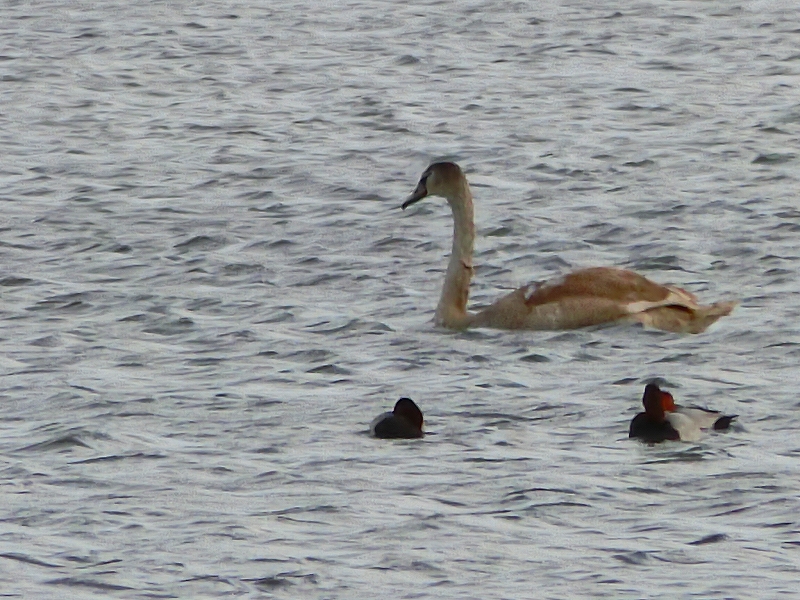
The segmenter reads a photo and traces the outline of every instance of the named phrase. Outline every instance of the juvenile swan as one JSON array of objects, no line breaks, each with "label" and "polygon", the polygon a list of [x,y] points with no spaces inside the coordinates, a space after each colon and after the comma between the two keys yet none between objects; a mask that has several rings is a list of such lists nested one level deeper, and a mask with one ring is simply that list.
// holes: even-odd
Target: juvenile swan
[{"label": "juvenile swan", "polygon": [[705,306],[699,305],[694,295],[678,287],[659,285],[631,271],[607,267],[583,269],[552,281],[532,283],[509,294],[476,313],[467,312],[469,286],[473,271],[472,257],[475,234],[472,194],[466,178],[458,165],[450,161],[431,164],[422,175],[414,191],[402,205],[404,209],[429,195],[443,196],[447,201],[454,217],[454,233],[452,251],[435,317],[436,324],[449,328],[488,327],[506,329],[558,330],[578,328],[616,321],[634,322],[672,332],[698,333],[732,311],[737,302],[720,302]]}]

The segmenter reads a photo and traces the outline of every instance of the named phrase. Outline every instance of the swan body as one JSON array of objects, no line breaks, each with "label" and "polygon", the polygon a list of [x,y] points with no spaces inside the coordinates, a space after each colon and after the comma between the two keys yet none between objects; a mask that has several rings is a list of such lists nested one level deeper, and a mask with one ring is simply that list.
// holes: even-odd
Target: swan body
[{"label": "swan body", "polygon": [[422,412],[410,398],[402,398],[397,401],[392,412],[383,413],[374,419],[370,426],[370,432],[374,437],[386,439],[410,438],[420,438],[424,436],[422,428],[423,420]]},{"label": "swan body", "polygon": [[694,295],[680,288],[657,284],[632,271],[608,267],[583,269],[554,280],[532,283],[516,290],[476,313],[467,311],[469,287],[473,271],[472,261],[475,235],[473,200],[469,185],[460,167],[451,161],[431,164],[422,175],[414,191],[402,205],[404,209],[430,195],[442,196],[447,200],[454,218],[453,246],[440,299],[435,316],[436,323],[449,329],[464,329],[470,327],[485,327],[505,329],[557,330],[578,328],[612,322],[634,322],[672,332],[699,333],[734,309],[736,302],[719,302],[709,305],[700,305]]}]

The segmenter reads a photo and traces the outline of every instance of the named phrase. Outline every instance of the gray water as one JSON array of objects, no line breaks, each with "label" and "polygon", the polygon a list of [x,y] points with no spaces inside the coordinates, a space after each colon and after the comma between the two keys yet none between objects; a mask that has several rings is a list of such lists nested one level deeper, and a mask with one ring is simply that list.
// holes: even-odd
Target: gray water
[{"label": "gray water", "polygon": [[[0,24],[0,249],[2,409],[0,424],[0,591],[3,597],[46,598],[764,598],[797,597],[800,562],[797,365],[800,346],[798,163],[800,154],[800,8],[795,1],[558,2],[63,2],[2,2]],[[618,265],[685,287],[705,301],[738,298],[741,306],[702,335],[688,337],[622,325],[569,332],[440,331],[431,323],[450,247],[451,221],[445,202],[433,197],[402,213],[399,206],[431,158],[457,159],[473,184],[478,232],[472,303],[487,303],[517,286],[591,265]],[[643,383],[661,376],[678,400],[739,414],[739,427],[696,444],[672,443],[651,447],[627,439],[628,421],[639,410]],[[417,441],[384,442],[367,436],[368,422],[402,395],[412,396],[425,412],[427,437]]]}]

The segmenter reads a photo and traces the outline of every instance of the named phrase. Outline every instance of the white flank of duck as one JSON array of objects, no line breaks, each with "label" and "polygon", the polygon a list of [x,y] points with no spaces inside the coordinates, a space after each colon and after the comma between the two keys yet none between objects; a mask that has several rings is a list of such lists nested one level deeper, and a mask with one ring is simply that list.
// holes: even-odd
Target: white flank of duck
[{"label": "white flank of duck", "polygon": [[696,406],[692,406],[688,407],[676,404],[671,393],[659,389],[662,395],[662,404],[668,419],[672,415],[676,415],[676,417],[690,421],[693,425],[699,429],[710,429],[723,430],[728,428],[737,415],[728,416],[719,411],[709,409]]}]

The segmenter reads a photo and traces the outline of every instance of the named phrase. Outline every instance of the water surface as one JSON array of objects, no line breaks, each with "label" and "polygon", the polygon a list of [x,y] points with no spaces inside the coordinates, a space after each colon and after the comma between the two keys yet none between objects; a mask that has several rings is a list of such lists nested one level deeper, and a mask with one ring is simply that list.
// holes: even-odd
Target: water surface
[{"label": "water surface", "polygon": [[[491,2],[203,3],[6,2],[0,24],[0,201],[2,509],[0,586],[9,598],[360,598],[795,597],[800,568],[796,370],[799,348],[797,173],[800,135],[800,8],[767,2]],[[451,223],[445,202],[432,198],[402,213],[399,207],[430,159],[457,159],[473,183],[478,234],[472,302],[485,303],[522,284],[592,265],[619,265],[687,288],[706,300],[740,298],[736,312],[697,337],[615,326],[568,332],[441,331],[431,324],[450,245]],[[738,428],[695,444],[644,445],[627,440],[627,427],[650,377],[662,377],[678,399],[741,415]],[[367,424],[402,395],[413,396],[425,413],[428,436],[422,441],[381,442],[366,436]]]}]

